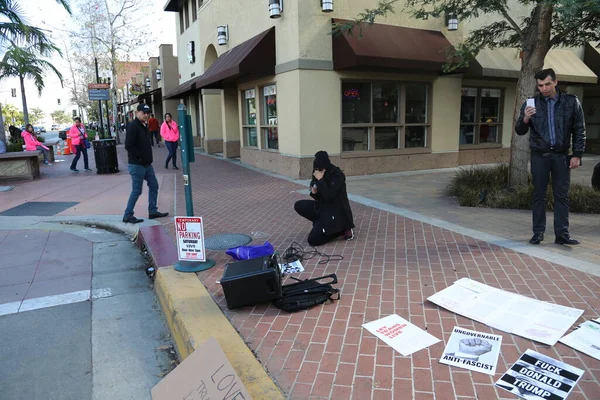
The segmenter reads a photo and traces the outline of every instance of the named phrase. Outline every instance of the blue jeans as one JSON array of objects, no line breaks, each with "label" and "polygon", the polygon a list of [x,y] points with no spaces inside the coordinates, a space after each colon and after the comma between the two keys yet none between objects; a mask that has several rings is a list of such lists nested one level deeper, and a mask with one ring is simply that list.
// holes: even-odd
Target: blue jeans
[{"label": "blue jeans", "polygon": [[83,152],[84,162],[84,168],[89,170],[89,166],[87,149],[83,143],[76,146],[76,155],[73,160],[70,168],[73,169],[71,170],[76,169],[77,165],[77,164]]},{"label": "blue jeans", "polygon": [[143,182],[146,179],[149,190],[149,204],[148,211],[150,215],[155,213],[158,211],[157,206],[157,201],[159,186],[152,164],[146,167],[141,165],[129,164],[128,169],[132,179],[132,189],[124,215],[124,217],[130,217],[134,215],[134,208],[137,201],[142,192]]},{"label": "blue jeans", "polygon": [[36,146],[37,151],[38,150],[41,150],[43,155],[44,161],[44,163],[48,163],[49,161],[49,151],[44,148],[41,146]]},{"label": "blue jeans", "polygon": [[173,167],[176,167],[177,161],[177,154],[178,142],[165,141],[165,144],[168,150],[168,156],[165,165],[168,169],[168,165],[172,158]]}]

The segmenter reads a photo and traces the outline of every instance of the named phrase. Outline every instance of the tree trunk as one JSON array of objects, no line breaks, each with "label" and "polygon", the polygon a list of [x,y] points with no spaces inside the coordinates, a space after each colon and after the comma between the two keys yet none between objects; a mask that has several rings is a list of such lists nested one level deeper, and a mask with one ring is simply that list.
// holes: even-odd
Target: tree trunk
[{"label": "tree trunk", "polygon": [[535,93],[536,87],[535,73],[543,69],[544,60],[550,48],[550,41],[551,25],[553,9],[551,5],[541,3],[536,6],[532,16],[532,22],[527,30],[523,32],[522,45],[522,61],[520,78],[517,83],[517,94],[512,129],[509,183],[509,187],[513,188],[519,185],[528,184],[528,165],[530,156],[529,143],[529,133],[523,136],[517,135],[514,129],[515,124],[519,117],[521,107],[528,97],[532,97]]},{"label": "tree trunk", "polygon": [[24,81],[24,77],[20,76],[20,82],[22,97],[23,112],[24,118],[24,124],[26,125],[29,123],[29,119],[27,105],[25,90]]}]

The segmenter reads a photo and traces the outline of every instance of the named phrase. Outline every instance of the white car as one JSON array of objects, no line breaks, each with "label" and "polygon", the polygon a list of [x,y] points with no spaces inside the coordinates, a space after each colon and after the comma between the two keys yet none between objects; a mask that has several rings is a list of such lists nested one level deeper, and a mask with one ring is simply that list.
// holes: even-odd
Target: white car
[{"label": "white car", "polygon": [[51,131],[58,131],[60,128],[61,127],[57,124],[53,124],[51,127]]}]

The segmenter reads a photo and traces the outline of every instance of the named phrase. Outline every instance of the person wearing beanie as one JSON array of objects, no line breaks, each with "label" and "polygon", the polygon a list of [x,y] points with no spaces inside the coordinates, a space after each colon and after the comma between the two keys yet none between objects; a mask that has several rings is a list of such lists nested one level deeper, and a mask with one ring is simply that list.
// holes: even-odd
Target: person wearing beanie
[{"label": "person wearing beanie", "polygon": [[297,213],[314,223],[307,239],[309,245],[314,246],[322,245],[341,236],[346,240],[354,240],[354,229],[353,217],[347,194],[345,176],[341,169],[332,164],[326,151],[318,151],[313,162],[313,177],[310,184],[310,196],[315,200],[300,200],[295,203],[294,208]]}]

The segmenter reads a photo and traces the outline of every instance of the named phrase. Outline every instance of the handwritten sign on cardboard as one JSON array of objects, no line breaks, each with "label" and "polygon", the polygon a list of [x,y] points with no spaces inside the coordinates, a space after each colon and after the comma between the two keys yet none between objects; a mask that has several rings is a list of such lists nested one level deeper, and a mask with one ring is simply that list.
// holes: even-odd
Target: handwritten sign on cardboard
[{"label": "handwritten sign on cardboard", "polygon": [[216,339],[211,337],[191,354],[151,390],[152,400],[171,400],[175,399],[190,400],[251,400],[250,395],[231,365]]}]

